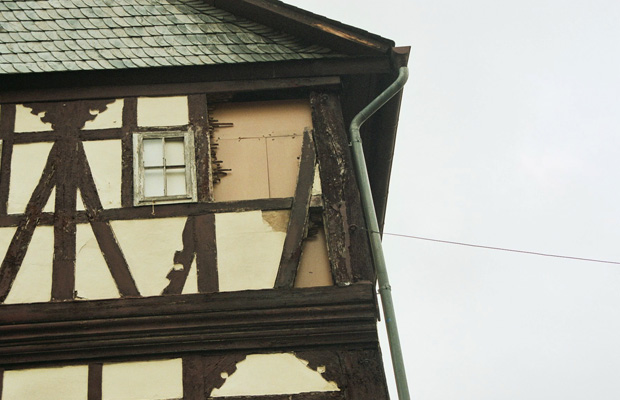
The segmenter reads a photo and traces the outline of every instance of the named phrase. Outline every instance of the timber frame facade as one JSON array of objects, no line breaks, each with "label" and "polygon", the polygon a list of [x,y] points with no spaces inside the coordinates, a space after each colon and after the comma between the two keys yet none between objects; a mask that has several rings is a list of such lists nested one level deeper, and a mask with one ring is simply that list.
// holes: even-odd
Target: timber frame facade
[{"label": "timber frame facade", "polygon": [[[389,399],[376,329],[378,314],[373,265],[346,130],[353,116],[392,82],[399,67],[407,64],[409,48],[397,48],[388,40],[272,0],[205,0],[205,4],[270,27],[339,53],[338,57],[245,63],[0,74],[0,229],[9,232],[0,270],[0,307],[0,400],[9,400],[22,389],[17,381],[30,379],[27,371],[82,368],[84,380],[83,396],[89,400],[139,397],[117,397],[119,381],[110,372],[119,365],[139,366],[176,360],[180,377],[175,394],[164,398],[297,400],[316,399]],[[289,136],[300,144],[294,158],[294,183],[287,195],[247,196],[234,199],[218,195],[219,181],[227,180],[228,166],[217,133],[237,124],[235,120],[217,121],[217,110],[238,104],[252,106],[260,104],[306,104],[311,124]],[[278,231],[282,238],[272,285],[230,289],[223,276],[225,258],[235,256],[222,251],[224,216],[259,213],[265,222],[283,216]],[[119,233],[121,227],[166,220],[177,221],[179,236],[163,286],[146,290],[135,272],[125,243]],[[187,188],[183,202],[171,196],[150,200],[144,189],[145,164],[136,135],[164,133],[192,149],[175,168],[184,169]],[[400,102],[397,95],[362,130],[375,202],[382,227]],[[284,392],[224,390],[227,380],[242,374],[249,363],[269,355],[299,359],[321,384]],[[52,255],[49,299],[35,302],[8,301],[40,229],[49,230]],[[80,255],[79,230],[89,227],[118,296],[91,299],[82,297],[77,274]],[[47,145],[41,171],[21,212],[11,208],[12,194],[19,182],[17,150],[42,145]],[[143,98],[183,98],[187,107],[187,121],[173,125],[140,124],[138,107]],[[106,201],[93,162],[99,154],[88,149],[103,143],[118,143],[119,201],[110,206]],[[307,244],[319,231],[323,233],[330,284],[299,285],[299,273]],[[113,127],[85,129],[85,125],[117,106],[120,118]],[[17,130],[17,121],[24,109],[49,129]],[[195,279],[195,288],[187,293],[189,279]]]}]

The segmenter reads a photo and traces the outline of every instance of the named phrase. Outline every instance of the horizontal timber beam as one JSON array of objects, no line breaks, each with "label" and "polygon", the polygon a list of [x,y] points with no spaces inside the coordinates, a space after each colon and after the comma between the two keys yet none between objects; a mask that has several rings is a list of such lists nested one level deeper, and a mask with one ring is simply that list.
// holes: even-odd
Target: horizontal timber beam
[{"label": "horizontal timber beam", "polygon": [[329,76],[325,77],[312,77],[290,78],[203,82],[151,84],[120,86],[96,86],[76,88],[45,89],[41,90],[0,92],[0,102],[5,103],[9,102],[14,103],[21,102],[88,99],[99,98],[118,98],[128,96],[159,96],[201,94],[228,93],[274,90],[326,87],[339,88],[341,82],[339,77]]},{"label": "horizontal timber beam", "polygon": [[261,290],[105,300],[9,305],[0,306],[0,368],[49,362],[81,362],[113,357],[162,356],[193,352],[246,351],[250,352],[282,351],[320,346],[336,346],[354,348],[377,346],[375,293],[373,284],[361,283],[345,287],[327,287],[296,289]]},{"label": "horizontal timber beam", "polygon": [[[86,211],[76,211],[76,223],[88,223],[92,220],[103,221],[130,220],[151,219],[173,217],[193,216],[214,213],[240,212],[257,210],[268,211],[291,209],[293,198],[273,198],[271,199],[257,199],[221,202],[201,203],[191,203],[148,205],[136,207],[129,207],[109,209],[105,209],[92,216],[88,215]],[[25,218],[25,214],[11,214],[0,217],[0,227],[6,227],[17,226]],[[46,212],[41,215],[37,225],[49,226],[54,224],[54,213]]]}]

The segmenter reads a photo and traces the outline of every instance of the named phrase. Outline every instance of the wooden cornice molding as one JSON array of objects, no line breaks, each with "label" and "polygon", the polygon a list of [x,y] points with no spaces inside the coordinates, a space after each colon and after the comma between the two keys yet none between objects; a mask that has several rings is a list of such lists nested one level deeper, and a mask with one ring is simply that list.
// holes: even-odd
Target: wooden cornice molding
[{"label": "wooden cornice molding", "polygon": [[215,353],[232,350],[254,352],[279,351],[310,348],[318,346],[338,346],[342,348],[361,348],[377,346],[375,287],[369,283],[360,283],[346,287],[320,287],[314,288],[261,290],[89,301],[74,301],[0,306],[0,368],[53,362],[57,363],[82,362],[118,357],[161,356],[177,356],[191,352]]}]

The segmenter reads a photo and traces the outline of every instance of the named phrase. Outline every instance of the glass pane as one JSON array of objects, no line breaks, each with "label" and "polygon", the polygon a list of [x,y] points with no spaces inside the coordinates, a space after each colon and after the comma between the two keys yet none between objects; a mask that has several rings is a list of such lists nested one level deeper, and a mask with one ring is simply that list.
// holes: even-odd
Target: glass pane
[{"label": "glass pane", "polygon": [[167,189],[167,196],[183,195],[187,195],[186,188],[186,183],[185,168],[177,168],[173,169],[166,169]]},{"label": "glass pane", "polygon": [[164,196],[164,172],[163,168],[161,169],[149,169],[144,171],[144,197],[151,197]]},{"label": "glass pane", "polygon": [[183,138],[165,138],[165,150],[166,166],[178,166],[185,165],[185,160],[184,143]]},{"label": "glass pane", "polygon": [[155,138],[153,139],[143,139],[143,145],[144,165],[148,167],[149,166],[163,166],[163,140],[159,138]]}]

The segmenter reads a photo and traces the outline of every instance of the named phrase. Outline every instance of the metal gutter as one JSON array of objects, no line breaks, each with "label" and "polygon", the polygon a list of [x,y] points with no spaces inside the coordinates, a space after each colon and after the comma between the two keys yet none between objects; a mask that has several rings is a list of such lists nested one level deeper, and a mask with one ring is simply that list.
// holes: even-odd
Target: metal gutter
[{"label": "metal gutter", "polygon": [[369,178],[364,155],[360,132],[361,125],[403,88],[408,78],[409,73],[407,66],[399,67],[399,73],[397,79],[377,97],[353,118],[350,127],[350,137],[354,164],[359,184],[363,210],[369,235],[373,260],[377,273],[377,277],[387,332],[399,400],[409,400],[410,398],[406,375],[391,292],[390,284],[381,241],[381,236],[373,200]]}]

